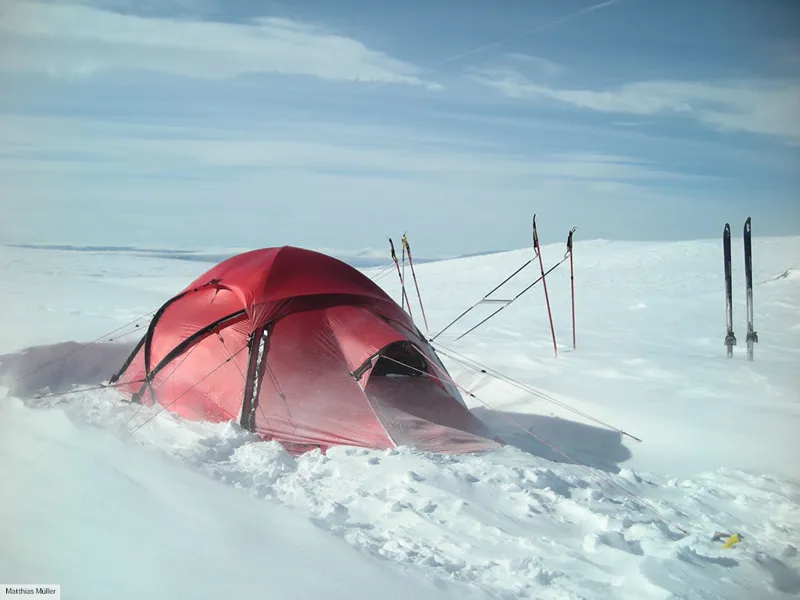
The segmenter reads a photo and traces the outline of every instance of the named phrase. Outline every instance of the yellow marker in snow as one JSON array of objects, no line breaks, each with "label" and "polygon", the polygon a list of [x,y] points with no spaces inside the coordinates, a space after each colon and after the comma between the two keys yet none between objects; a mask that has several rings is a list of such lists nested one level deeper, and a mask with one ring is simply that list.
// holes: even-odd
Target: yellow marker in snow
[{"label": "yellow marker in snow", "polygon": [[741,541],[740,536],[736,533],[735,533],[729,537],[723,545],[722,548],[725,549],[731,548],[732,546]]}]

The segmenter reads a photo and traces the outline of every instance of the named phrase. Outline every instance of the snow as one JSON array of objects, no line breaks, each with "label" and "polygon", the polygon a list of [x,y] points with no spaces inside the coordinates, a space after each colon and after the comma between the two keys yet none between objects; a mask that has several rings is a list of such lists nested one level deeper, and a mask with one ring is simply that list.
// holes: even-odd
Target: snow
[{"label": "snow", "polygon": [[[119,354],[141,336],[141,328],[121,327],[154,309],[210,265],[157,254],[1,247],[0,381],[8,390],[0,395],[0,582],[59,582],[64,597],[107,598],[329,597],[334,598],[545,598],[781,598],[800,594],[800,467],[796,461],[800,408],[800,238],[754,238],[755,323],[759,336],[754,363],[746,361],[742,256],[734,252],[734,319],[738,342],[733,359],[725,358],[721,246],[716,240],[664,243],[575,240],[577,351],[571,348],[568,263],[547,277],[560,355],[554,357],[542,290],[538,285],[487,323],[455,342],[455,338],[499,306],[479,306],[435,341],[454,379],[473,394],[466,402],[510,444],[488,455],[442,456],[402,448],[384,452],[342,447],[292,458],[277,444],[259,441],[233,424],[186,422],[165,411],[129,406],[111,391],[100,389],[34,399],[32,391],[45,385],[62,392],[75,382],[90,387],[116,366]],[[533,255],[526,250],[419,264],[417,274],[433,335]],[[512,297],[539,275],[534,262],[492,297]],[[453,361],[462,355],[514,379],[513,385]],[[715,532],[740,533],[744,541],[727,550],[711,538]],[[20,352],[24,347],[101,338],[107,345],[42,347]],[[563,257],[563,244],[542,247],[546,268]],[[397,275],[391,270],[378,280],[399,301]],[[639,443],[569,408],[642,438]],[[23,380],[31,365],[64,357]],[[422,323],[413,285],[411,313]]]},{"label": "snow", "polygon": [[[365,596],[401,599],[412,597],[452,598],[470,595],[451,587],[441,592],[433,583],[412,578],[321,533],[314,521],[278,505],[265,506],[258,498],[228,485],[221,485],[154,452],[134,451],[111,431],[78,426],[63,411],[31,411],[14,400],[3,407],[0,464],[6,484],[0,494],[4,517],[0,526],[0,578],[4,582],[57,580],[65,597],[96,598],[149,598],[297,597],[298,589],[321,597],[350,600],[354,589]],[[215,448],[220,457],[225,448]]]}]

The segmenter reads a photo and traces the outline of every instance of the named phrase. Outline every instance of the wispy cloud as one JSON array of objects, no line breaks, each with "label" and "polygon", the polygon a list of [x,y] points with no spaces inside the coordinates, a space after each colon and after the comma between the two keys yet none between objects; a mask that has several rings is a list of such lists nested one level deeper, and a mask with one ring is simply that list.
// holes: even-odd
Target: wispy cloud
[{"label": "wispy cloud", "polygon": [[[387,235],[410,228],[424,253],[470,252],[506,246],[525,234],[524,223],[534,209],[548,225],[548,242],[577,223],[588,236],[698,236],[716,228],[720,208],[714,205],[715,198],[747,195],[736,178],[692,176],[658,162],[609,151],[528,149],[524,154],[471,142],[466,135],[462,147],[434,131],[399,125],[349,133],[349,123],[297,123],[280,131],[254,124],[253,129],[159,127],[76,118],[49,118],[0,115],[0,175],[6,196],[16,199],[0,219],[0,241],[86,244],[168,244],[238,245],[290,243],[312,247],[363,247],[383,244]],[[443,235],[443,226],[458,221],[458,235]],[[302,132],[314,129],[318,135],[306,138]]]},{"label": "wispy cloud", "polygon": [[504,56],[510,60],[542,73],[542,74],[551,76],[560,74],[566,70],[564,66],[548,59],[542,57],[530,55],[522,53],[508,53]]},{"label": "wispy cloud", "polygon": [[[0,152],[0,171],[109,173],[119,171],[146,173],[186,169],[278,169],[309,172],[349,172],[369,177],[377,174],[443,180],[460,180],[467,176],[475,183],[532,179],[638,182],[698,180],[695,176],[660,168],[644,160],[606,153],[540,153],[514,154],[465,137],[455,140],[403,128],[381,127],[371,131],[342,124],[297,123],[285,131],[271,129],[268,136],[257,131],[223,130],[177,130],[173,127],[118,125],[111,128],[107,124],[84,119],[68,119],[0,116],[0,127],[4,132]],[[315,139],[303,139],[302,131],[315,130]]]},{"label": "wispy cloud", "polygon": [[538,100],[551,100],[592,111],[632,115],[674,115],[695,120],[707,126],[724,131],[739,131],[783,137],[800,143],[800,82],[788,80],[749,80],[718,82],[692,81],[653,81],[637,82],[606,90],[556,88],[536,83],[518,71],[507,69],[475,70],[471,75],[474,80],[511,98]]},{"label": "wispy cloud", "polygon": [[0,11],[0,70],[42,72],[54,76],[87,76],[101,71],[140,70],[207,79],[226,79],[245,74],[262,73],[305,75],[331,81],[351,81],[413,85],[439,89],[440,85],[425,80],[419,67],[372,49],[355,39],[317,26],[280,18],[260,18],[244,24],[146,17],[118,13],[80,4],[5,0]]}]

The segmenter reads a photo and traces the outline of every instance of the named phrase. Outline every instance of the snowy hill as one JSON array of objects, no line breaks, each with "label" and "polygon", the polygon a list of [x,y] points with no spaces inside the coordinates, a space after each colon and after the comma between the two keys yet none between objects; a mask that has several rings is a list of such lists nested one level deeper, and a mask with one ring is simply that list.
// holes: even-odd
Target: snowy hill
[{"label": "snowy hill", "polygon": [[[732,359],[725,358],[722,259],[719,241],[664,243],[575,241],[577,350],[572,351],[568,264],[558,268],[547,279],[559,348],[555,358],[541,287],[536,286],[494,318],[457,342],[456,338],[498,306],[480,306],[435,341],[458,385],[474,394],[467,403],[510,444],[486,456],[446,457],[404,449],[382,452],[343,448],[291,458],[276,444],[260,442],[233,426],[190,422],[150,409],[136,410],[105,389],[36,399],[0,393],[0,582],[60,583],[63,597],[98,598],[299,598],[314,594],[337,598],[726,598],[784,598],[800,594],[800,471],[796,436],[800,426],[800,238],[796,238],[754,238],[755,324],[760,336],[752,364],[745,359],[744,288],[740,245],[734,240],[734,319],[739,344]],[[0,378],[19,395],[27,395],[13,374],[25,373],[23,347],[75,340],[86,343],[151,311],[210,265],[160,256],[0,247],[0,273],[5,283],[0,314]],[[417,275],[433,335],[532,256],[529,249],[418,265]],[[100,375],[84,363],[115,362],[117,356],[88,347],[40,372],[39,384],[87,383]],[[533,263],[492,297],[511,298],[539,275]],[[727,550],[711,538],[715,532],[742,533],[744,541]],[[142,328],[127,327],[109,336],[116,343],[136,342]],[[377,281],[400,300],[396,274],[392,269]],[[546,267],[563,257],[563,244],[542,248]],[[409,289],[413,317],[424,327],[412,285]],[[511,379],[502,382],[479,369],[495,369]]]}]

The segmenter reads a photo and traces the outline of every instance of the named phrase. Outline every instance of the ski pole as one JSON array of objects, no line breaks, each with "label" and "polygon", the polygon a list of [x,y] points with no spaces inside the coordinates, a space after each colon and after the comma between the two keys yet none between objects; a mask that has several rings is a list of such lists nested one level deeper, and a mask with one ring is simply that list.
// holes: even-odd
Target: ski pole
[{"label": "ski pole", "polygon": [[533,228],[533,242],[535,251],[539,259],[542,276],[542,280],[548,315],[555,354],[556,358],[558,356],[556,339],[549,300],[549,296],[547,291],[544,266],[541,254],[536,223],[536,216],[534,213],[532,226]]},{"label": "ski pole", "polygon": [[413,263],[411,248],[408,242],[405,232],[402,238],[403,247],[407,250],[408,260],[419,302],[425,326],[427,332],[429,328],[418,284]]},{"label": "ski pole", "polygon": [[[391,256],[397,270],[398,276],[400,280],[401,284],[401,302],[403,302],[403,309],[406,302],[408,302],[403,277],[402,275],[392,239],[389,237],[391,252]],[[409,316],[411,316],[413,321],[413,315],[411,314],[410,301],[408,310]]]},{"label": "ski pole", "polygon": [[[401,258],[402,272],[401,279],[404,286],[405,276],[405,247],[401,239]],[[403,302],[407,299],[404,295],[401,301]],[[401,308],[405,308],[402,305]],[[405,236],[405,232],[403,235]]]}]

